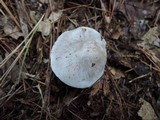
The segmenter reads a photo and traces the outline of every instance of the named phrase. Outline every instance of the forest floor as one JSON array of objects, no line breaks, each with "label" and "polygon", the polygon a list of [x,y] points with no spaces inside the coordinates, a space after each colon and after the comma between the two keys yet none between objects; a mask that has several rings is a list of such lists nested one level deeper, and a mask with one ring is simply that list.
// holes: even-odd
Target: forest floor
[{"label": "forest floor", "polygon": [[[160,120],[160,0],[136,0],[132,1],[126,0],[107,0],[109,1],[101,0],[36,0],[1,0],[0,3],[0,119],[3,120],[88,120]],[[51,70],[49,57],[51,48],[59,35],[65,31],[79,27],[84,26],[91,27],[100,32],[107,42],[107,62],[104,74],[92,87],[85,89],[78,89],[67,86],[58,79]]]}]

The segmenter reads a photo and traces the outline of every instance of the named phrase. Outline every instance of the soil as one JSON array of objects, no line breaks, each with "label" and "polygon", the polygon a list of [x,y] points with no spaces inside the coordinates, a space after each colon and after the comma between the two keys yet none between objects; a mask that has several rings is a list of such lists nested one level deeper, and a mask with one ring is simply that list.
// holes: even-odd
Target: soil
[{"label": "soil", "polygon": [[[3,120],[83,120],[151,120],[149,119],[145,119],[144,115],[140,115],[139,112],[142,107],[141,98],[148,102],[152,106],[147,109],[153,109],[157,120],[160,119],[160,59],[159,55],[160,47],[160,42],[154,44],[144,44],[140,47],[139,44],[144,42],[143,36],[155,27],[160,28],[160,1],[152,0],[137,0],[133,1],[125,0],[110,1],[100,0],[47,0],[25,0],[17,0],[13,1],[9,0],[2,0],[0,6],[0,76],[0,119]],[[79,27],[81,26],[92,27],[101,33],[107,43],[107,61],[104,74],[92,87],[84,89],[79,89],[70,87],[61,82],[54,74],[51,69],[49,56],[51,48],[59,35],[65,31]],[[43,22],[45,23],[41,24],[42,29],[38,29],[34,27],[42,17]],[[154,119],[149,112],[148,113],[152,120]],[[160,32],[158,36],[157,41],[160,37]]]}]

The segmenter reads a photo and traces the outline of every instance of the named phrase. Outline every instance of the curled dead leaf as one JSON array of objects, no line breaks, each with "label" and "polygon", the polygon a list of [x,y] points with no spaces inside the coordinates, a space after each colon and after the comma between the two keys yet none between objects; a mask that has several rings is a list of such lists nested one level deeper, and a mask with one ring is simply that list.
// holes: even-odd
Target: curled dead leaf
[{"label": "curled dead leaf", "polygon": [[50,34],[51,28],[51,23],[48,19],[44,21],[41,21],[40,25],[39,23],[38,31],[42,33],[42,36],[48,36]]}]

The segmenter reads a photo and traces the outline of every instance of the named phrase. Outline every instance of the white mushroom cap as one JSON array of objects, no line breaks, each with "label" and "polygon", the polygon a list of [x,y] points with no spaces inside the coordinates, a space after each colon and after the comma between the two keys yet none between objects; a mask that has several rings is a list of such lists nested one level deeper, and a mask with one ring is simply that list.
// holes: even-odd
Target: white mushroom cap
[{"label": "white mushroom cap", "polygon": [[106,50],[106,42],[96,30],[88,27],[79,27],[79,28],[65,32],[60,35],[55,43],[52,48],[50,56],[51,60],[51,67],[56,76],[63,82],[68,85],[77,88],[86,88],[91,86],[103,75],[107,57]]}]

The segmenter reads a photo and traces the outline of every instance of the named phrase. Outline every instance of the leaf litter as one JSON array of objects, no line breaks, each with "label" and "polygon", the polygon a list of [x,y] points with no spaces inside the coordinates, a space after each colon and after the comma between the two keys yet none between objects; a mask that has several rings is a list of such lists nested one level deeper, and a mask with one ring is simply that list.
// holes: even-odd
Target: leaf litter
[{"label": "leaf litter", "polygon": [[[0,111],[1,109],[0,118],[3,119],[30,119],[79,120],[124,120],[128,119],[137,120],[141,119],[146,120],[145,115],[141,112],[148,112],[149,117],[160,119],[160,53],[159,48],[160,43],[159,38],[159,25],[160,21],[159,12],[160,1],[137,1],[122,0],[114,1],[95,0],[89,1],[83,0],[49,1],[41,0],[37,1],[31,0],[24,1],[22,0],[11,1],[1,0],[0,16],[1,14],[0,23],[0,77],[7,75],[5,78],[0,80]],[[106,40],[107,44],[108,54],[107,63],[104,75],[90,88],[86,89],[78,89],[72,88],[60,82],[56,76],[51,72],[49,58],[50,49],[59,35],[63,32],[67,30],[73,29],[80,26],[85,26],[92,27],[99,31]],[[139,102],[140,98],[144,103]],[[36,29],[33,27],[37,25]]]},{"label": "leaf litter", "polygon": [[141,97],[139,101],[142,105],[139,111],[138,110],[138,114],[141,118],[142,116],[142,120],[158,120],[158,118],[154,111],[154,110],[151,105],[151,104],[147,102],[147,101],[142,98]]}]

